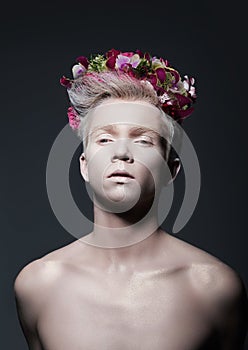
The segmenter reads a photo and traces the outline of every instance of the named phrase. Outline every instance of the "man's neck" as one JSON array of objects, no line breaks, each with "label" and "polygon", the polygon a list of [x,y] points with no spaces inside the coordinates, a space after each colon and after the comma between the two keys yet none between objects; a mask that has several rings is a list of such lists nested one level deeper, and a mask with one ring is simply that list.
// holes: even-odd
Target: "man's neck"
[{"label": "man's neck", "polygon": [[115,266],[130,266],[138,264],[142,262],[149,261],[158,249],[160,245],[161,239],[165,237],[165,233],[160,228],[155,214],[156,208],[150,210],[147,215],[146,215],[139,220],[133,216],[131,212],[126,215],[119,215],[105,211],[95,206],[94,209],[94,230],[90,235],[83,237],[82,241],[91,245],[91,249],[96,251],[97,257],[99,259],[104,259]]}]

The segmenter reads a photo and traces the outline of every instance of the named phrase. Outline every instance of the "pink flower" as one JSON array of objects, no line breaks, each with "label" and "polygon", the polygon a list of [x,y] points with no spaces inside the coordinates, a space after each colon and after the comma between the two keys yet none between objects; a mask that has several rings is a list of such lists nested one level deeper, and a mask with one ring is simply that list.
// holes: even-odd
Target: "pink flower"
[{"label": "pink flower", "polygon": [[78,114],[74,108],[73,107],[69,107],[67,111],[67,115],[69,120],[69,124],[73,130],[78,129],[80,123],[80,119]]},{"label": "pink flower", "polygon": [[132,52],[125,52],[123,53],[122,54],[122,55],[127,57],[131,57],[135,54]]}]

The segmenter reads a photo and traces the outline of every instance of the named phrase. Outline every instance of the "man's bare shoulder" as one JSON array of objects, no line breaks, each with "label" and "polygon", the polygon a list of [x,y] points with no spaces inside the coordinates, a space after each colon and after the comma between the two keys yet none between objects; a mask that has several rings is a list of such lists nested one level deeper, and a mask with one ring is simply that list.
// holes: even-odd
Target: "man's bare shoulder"
[{"label": "man's bare shoulder", "polygon": [[32,299],[37,300],[37,296],[45,290],[42,288],[52,282],[52,280],[59,274],[58,264],[53,264],[50,262],[45,262],[42,258],[33,261],[28,264],[22,268],[15,279],[14,284],[14,288],[15,294],[18,300],[25,303],[25,299],[32,303]]},{"label": "man's bare shoulder", "polygon": [[193,288],[203,299],[211,305],[228,305],[245,296],[244,285],[238,273],[231,267],[216,257],[205,251],[182,240],[170,235],[171,245],[173,248],[175,256],[182,260],[187,270],[188,275]]}]

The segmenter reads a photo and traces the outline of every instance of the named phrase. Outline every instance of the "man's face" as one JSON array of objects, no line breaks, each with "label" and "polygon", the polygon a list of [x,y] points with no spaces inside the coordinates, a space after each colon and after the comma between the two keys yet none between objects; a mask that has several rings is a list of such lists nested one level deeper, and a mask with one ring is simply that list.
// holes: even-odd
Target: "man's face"
[{"label": "man's face", "polygon": [[86,149],[80,160],[81,166],[81,172],[85,180],[90,183],[94,193],[95,200],[110,211],[118,202],[123,211],[130,209],[136,203],[141,200],[142,202],[149,201],[154,197],[155,189],[159,190],[164,183],[165,173],[169,171],[163,156],[164,152],[161,142],[162,133],[168,132],[162,118],[161,111],[147,102],[139,101],[127,101],[110,99],[100,105],[90,112],[88,116],[88,141]]}]

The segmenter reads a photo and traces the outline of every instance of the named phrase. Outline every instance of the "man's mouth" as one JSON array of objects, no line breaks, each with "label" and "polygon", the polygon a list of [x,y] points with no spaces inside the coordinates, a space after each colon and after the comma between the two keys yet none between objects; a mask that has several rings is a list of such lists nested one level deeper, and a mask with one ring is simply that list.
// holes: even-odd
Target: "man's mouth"
[{"label": "man's mouth", "polygon": [[134,179],[134,176],[127,172],[128,171],[122,170],[116,170],[108,176],[108,179],[113,182],[119,184],[123,184],[128,183]]},{"label": "man's mouth", "polygon": [[115,171],[108,176],[108,178],[120,177],[121,178],[129,178],[134,179],[134,176],[133,176],[129,173],[125,171],[121,170],[116,170],[118,171]]}]

